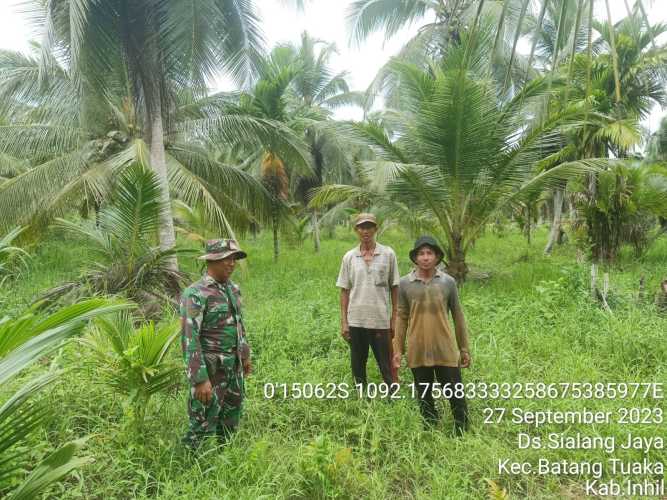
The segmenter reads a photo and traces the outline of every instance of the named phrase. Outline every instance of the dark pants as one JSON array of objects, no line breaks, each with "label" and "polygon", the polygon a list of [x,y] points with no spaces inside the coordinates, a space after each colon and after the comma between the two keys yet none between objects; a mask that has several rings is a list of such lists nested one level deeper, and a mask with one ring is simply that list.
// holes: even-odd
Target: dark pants
[{"label": "dark pants", "polygon": [[371,347],[384,381],[389,386],[392,382],[390,362],[391,336],[389,330],[379,330],[356,327],[350,327],[350,338],[351,362],[352,372],[356,383],[367,384],[366,367],[368,356],[369,346]]},{"label": "dark pants", "polygon": [[[439,419],[438,411],[433,396],[432,385],[436,379],[440,385],[440,389],[445,389],[447,383],[453,392],[449,400],[455,423],[455,432],[459,434],[468,428],[468,416],[467,405],[464,397],[458,398],[454,396],[454,384],[462,383],[461,370],[457,367],[435,366],[431,367],[417,367],[411,369],[414,377],[415,391],[419,399],[419,406],[421,414],[427,424],[435,424]],[[429,384],[426,391],[425,386],[419,384]]]}]

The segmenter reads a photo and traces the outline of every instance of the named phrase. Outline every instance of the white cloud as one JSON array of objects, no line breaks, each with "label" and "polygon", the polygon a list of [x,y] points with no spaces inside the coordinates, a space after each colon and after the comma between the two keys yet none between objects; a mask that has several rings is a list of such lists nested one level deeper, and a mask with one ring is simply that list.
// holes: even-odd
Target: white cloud
[{"label": "white cloud", "polygon": [[26,52],[30,49],[28,42],[31,37],[31,32],[24,18],[21,14],[21,10],[18,0],[2,0],[0,3],[0,48]]}]

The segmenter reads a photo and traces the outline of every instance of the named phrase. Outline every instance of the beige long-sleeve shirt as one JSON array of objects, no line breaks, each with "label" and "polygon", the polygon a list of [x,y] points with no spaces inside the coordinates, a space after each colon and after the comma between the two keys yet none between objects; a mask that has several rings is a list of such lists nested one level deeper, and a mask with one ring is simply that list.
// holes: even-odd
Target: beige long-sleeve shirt
[{"label": "beige long-sleeve shirt", "polygon": [[[407,359],[409,368],[425,366],[445,366],[458,367],[461,350],[468,351],[468,340],[463,312],[460,305],[455,279],[438,269],[430,281],[424,282],[414,271],[401,278],[399,286],[398,315],[394,345],[395,353],[405,353],[405,342],[407,337]],[[453,336],[448,317],[451,310],[455,325],[455,334]]]}]

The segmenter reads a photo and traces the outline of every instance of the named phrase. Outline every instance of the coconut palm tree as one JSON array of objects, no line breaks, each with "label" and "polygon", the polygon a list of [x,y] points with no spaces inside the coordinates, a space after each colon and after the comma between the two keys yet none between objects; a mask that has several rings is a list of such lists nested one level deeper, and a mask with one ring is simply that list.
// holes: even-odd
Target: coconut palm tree
[{"label": "coconut palm tree", "polygon": [[437,42],[443,50],[449,40],[458,40],[463,19],[472,10],[477,7],[479,0],[450,1],[410,0],[406,1],[388,0],[356,0],[349,6],[347,17],[351,40],[359,44],[375,31],[383,30],[386,38],[390,38],[403,28],[417,21],[423,21],[426,16],[434,16],[435,20],[431,23],[425,23],[420,27],[420,32],[410,43],[414,44],[419,41],[439,39]]},{"label": "coconut palm tree", "polygon": [[[149,163],[158,175],[163,204],[168,207],[170,199],[165,141],[165,133],[173,117],[175,90],[188,86],[197,89],[202,95],[206,80],[222,67],[240,80],[249,74],[253,55],[260,50],[261,37],[252,3],[245,0],[159,0],[148,2],[134,2],[126,0],[112,0],[101,2],[90,0],[54,0],[45,3],[37,0],[33,17],[44,33],[44,48],[48,53],[58,48],[71,63],[70,73],[78,88],[82,88],[85,79],[96,92],[104,95],[110,91],[106,78],[115,67],[126,73],[132,101],[142,122],[143,138],[149,146]],[[163,252],[173,247],[175,238],[170,208],[161,214],[160,233],[160,246]]]},{"label": "coconut palm tree", "polygon": [[184,276],[168,265],[168,260],[173,254],[185,251],[172,248],[163,252],[156,243],[160,214],[164,209],[157,175],[139,163],[124,171],[118,180],[111,202],[100,211],[97,221],[77,223],[58,218],[58,227],[78,237],[89,250],[90,262],[86,271],[76,280],[60,285],[45,293],[45,298],[54,299],[66,295],[70,297],[123,293],[144,307],[144,315],[161,314],[161,309],[154,310],[156,304],[180,290],[180,283]]},{"label": "coconut palm tree", "polygon": [[[294,112],[294,106],[290,106],[289,90],[290,86],[301,70],[301,64],[292,48],[287,45],[279,45],[273,49],[269,55],[258,59],[257,64],[258,78],[250,89],[226,97],[227,101],[225,112],[234,116],[247,116],[259,120],[268,120],[301,135],[306,127],[306,123],[300,114]],[[297,178],[312,175],[311,158],[308,152],[303,156],[286,156],[287,151],[276,141],[269,141],[253,151],[245,148],[249,153],[248,165],[258,167],[256,175],[270,194],[272,201],[270,223],[273,235],[274,251],[274,260],[277,261],[279,254],[279,233],[281,229],[293,223],[289,206],[290,198],[290,181]]]},{"label": "coconut palm tree", "polygon": [[[294,197],[305,206],[309,200],[311,190],[327,183],[340,183],[349,182],[354,168],[353,155],[355,150],[349,142],[331,126],[333,111],[341,105],[363,105],[363,94],[359,92],[351,92],[346,80],[347,72],[334,73],[330,67],[330,58],[336,51],[335,45],[311,37],[308,33],[303,32],[299,46],[290,46],[298,63],[299,69],[289,88],[288,97],[290,106],[305,124],[304,138],[310,149],[313,170],[312,175],[298,178],[294,190]],[[311,209],[309,217],[316,253],[320,247],[319,214],[318,209]]]},{"label": "coconut palm tree", "polygon": [[[493,40],[489,33],[473,33],[462,36],[461,46],[451,46],[444,58],[426,70],[411,64],[395,61],[394,68],[404,83],[404,103],[402,127],[393,139],[374,126],[360,125],[352,126],[371,143],[382,159],[368,164],[374,169],[383,171],[386,182],[385,194],[376,198],[376,203],[409,208],[412,214],[427,219],[438,232],[443,241],[448,272],[461,281],[469,271],[465,256],[489,219],[502,207],[532,192],[576,174],[594,169],[598,163],[607,164],[605,159],[566,162],[535,175],[537,169],[553,162],[561,152],[561,125],[578,126],[581,112],[570,109],[552,114],[547,121],[531,119],[535,103],[540,102],[556,87],[556,83],[544,78],[534,80],[510,101],[498,100],[499,84],[494,78],[488,49]],[[313,203],[319,204],[353,194],[369,194],[361,188],[332,186],[322,188]]]},{"label": "coconut palm tree", "polygon": [[[348,20],[352,40],[360,42],[377,30],[384,30],[386,38],[390,38],[402,28],[422,19],[426,15],[435,16],[435,22],[421,26],[419,33],[406,46],[404,52],[420,53],[430,46],[430,56],[442,53],[450,41],[457,41],[462,27],[469,29],[477,25],[481,14],[496,12],[497,25],[493,52],[502,47],[504,38],[508,43],[513,39],[505,81],[505,88],[517,57],[520,36],[532,32],[532,44],[524,75],[532,77],[529,72],[533,65],[533,58],[538,47],[551,52],[551,68],[553,72],[559,62],[568,56],[571,60],[581,43],[582,35],[588,28],[588,62],[592,61],[590,30],[596,5],[606,7],[607,21],[611,26],[611,12],[608,0],[539,0],[535,2],[536,12],[530,12],[530,0],[505,1],[487,0],[357,0],[349,7]],[[625,4],[629,15],[634,13],[639,16],[646,27],[650,29],[650,23],[642,0],[635,0],[632,9],[627,0]],[[621,93],[620,71],[614,62],[615,91],[618,101]],[[611,40],[611,57],[616,60],[615,40]]]},{"label": "coconut palm tree", "polygon": [[[109,74],[106,82],[112,89],[103,96],[95,92],[85,80],[82,90],[77,90],[69,75],[70,69],[55,58],[43,72],[40,68],[41,61],[50,54],[42,51],[39,58],[0,50],[0,115],[5,117],[5,124],[0,126],[0,154],[23,160],[6,162],[21,168],[0,186],[0,209],[3,213],[0,228],[6,229],[18,223],[30,225],[34,233],[55,217],[74,209],[98,211],[108,198],[117,176],[126,168],[135,163],[149,164],[149,148],[145,141],[142,121],[128,92],[129,83],[121,71]],[[279,146],[285,157],[308,156],[307,147],[289,130],[270,121],[246,116],[225,115],[218,95],[199,97],[182,90],[174,98],[175,104],[170,125],[165,131],[167,172],[172,194],[189,204],[201,206],[214,229],[223,234],[233,234],[233,229],[243,229],[252,220],[268,220],[270,197],[261,184],[238,168],[218,160],[211,155],[212,145],[219,146],[234,142],[257,148],[270,142]],[[40,86],[43,75],[47,80]],[[22,165],[25,160],[31,168]]]},{"label": "coconut palm tree", "polygon": [[[480,24],[494,27],[494,39],[492,48],[494,69],[503,84],[503,90],[520,85],[527,75],[531,77],[537,74],[526,62],[526,58],[517,51],[519,40],[526,31],[524,20],[530,15],[531,0],[510,0],[501,2],[496,0],[443,0],[439,1],[423,0],[398,1],[393,0],[359,0],[352,3],[348,10],[348,24],[351,40],[359,44],[374,31],[383,30],[387,40],[403,28],[415,24],[420,25],[416,35],[409,40],[395,58],[427,67],[430,60],[443,57],[449,44],[460,44],[462,32],[476,29]],[[391,70],[390,64],[385,64],[379,71],[367,90],[364,105],[366,110],[370,109],[378,96],[383,96],[388,107],[400,108],[401,83],[396,73]],[[431,23],[426,21],[430,18],[435,18]]]}]

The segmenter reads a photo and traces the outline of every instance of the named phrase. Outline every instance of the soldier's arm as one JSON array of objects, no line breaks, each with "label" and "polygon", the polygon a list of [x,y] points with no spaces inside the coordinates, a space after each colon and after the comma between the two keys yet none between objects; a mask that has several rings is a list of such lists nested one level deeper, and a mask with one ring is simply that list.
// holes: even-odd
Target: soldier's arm
[{"label": "soldier's arm", "polygon": [[206,366],[202,351],[201,344],[200,335],[205,307],[205,300],[200,294],[186,291],[181,302],[181,334],[182,347],[188,380],[193,386],[209,380]]},{"label": "soldier's arm", "polygon": [[244,320],[243,319],[241,295],[240,289],[237,288],[236,293],[237,294],[236,301],[238,305],[238,311],[240,327],[239,340],[239,351],[241,359],[245,361],[250,359],[251,349],[247,337]]}]

